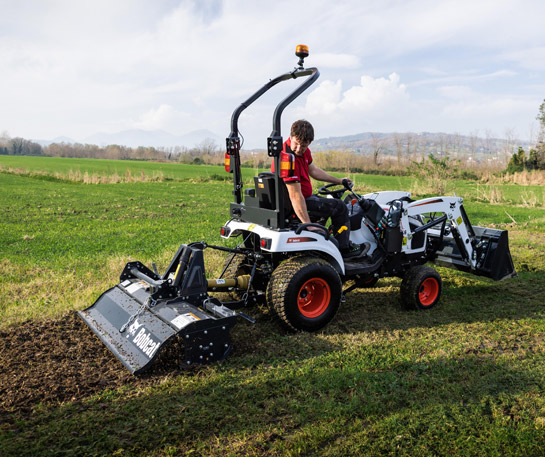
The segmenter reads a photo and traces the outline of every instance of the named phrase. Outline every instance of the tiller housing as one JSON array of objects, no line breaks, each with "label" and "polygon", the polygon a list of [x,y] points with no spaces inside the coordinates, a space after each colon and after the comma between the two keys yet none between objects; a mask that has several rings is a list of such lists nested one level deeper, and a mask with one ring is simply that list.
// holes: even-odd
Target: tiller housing
[{"label": "tiller housing", "polygon": [[165,273],[161,276],[139,262],[131,262],[126,265],[120,277],[120,283],[102,294],[94,304],[79,314],[89,326],[131,373],[139,374],[152,363],[165,343],[178,334],[182,337],[185,349],[184,358],[185,364],[212,362],[222,360],[232,351],[229,332],[236,321],[236,312],[224,306],[216,299],[207,294],[208,285],[214,288],[248,284],[248,277],[242,277],[229,281],[206,280],[203,256],[204,243],[198,243],[191,245],[181,245]]}]

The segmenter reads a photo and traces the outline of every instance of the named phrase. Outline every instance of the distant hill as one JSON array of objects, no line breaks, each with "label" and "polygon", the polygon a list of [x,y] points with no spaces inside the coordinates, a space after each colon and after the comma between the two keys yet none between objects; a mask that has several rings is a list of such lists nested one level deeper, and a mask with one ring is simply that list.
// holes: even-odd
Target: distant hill
[{"label": "distant hill", "polygon": [[527,149],[532,145],[527,141],[513,138],[505,139],[454,134],[425,132],[417,133],[408,132],[402,133],[390,133],[366,132],[349,136],[322,138],[314,141],[311,148],[313,151],[342,150],[358,153],[371,155],[378,149],[381,155],[426,155],[432,153],[436,155],[473,156],[477,158],[488,155],[512,154],[521,146]]},{"label": "distant hill", "polygon": [[96,144],[100,146],[111,144],[125,145],[134,148],[140,146],[167,147],[183,146],[189,148],[194,147],[206,140],[214,140],[219,146],[225,140],[218,135],[206,129],[192,131],[183,135],[176,135],[160,130],[155,130],[151,131],[135,129],[112,133],[98,133],[85,139],[85,143]]},{"label": "distant hill", "polygon": [[[427,155],[431,153],[437,156],[449,155],[456,157],[473,157],[477,159],[493,156],[507,156],[513,154],[521,146],[527,150],[533,146],[527,141],[511,138],[504,139],[471,135],[424,132],[416,133],[409,132],[401,133],[364,132],[358,134],[335,137],[321,138],[314,141],[311,148],[313,152],[332,150],[342,150],[365,155],[372,155],[378,150],[380,155],[414,157]],[[102,147],[115,144],[136,148],[140,146],[151,146],[158,148],[184,147],[190,149],[201,145],[206,141],[212,141],[220,150],[224,148],[224,138],[206,129],[197,130],[181,135],[176,135],[160,130],[149,131],[145,130],[134,129],[111,133],[98,133],[88,137],[81,141],[77,141],[67,137],[58,137],[52,140],[32,140],[45,147],[53,143],[80,143],[93,144]],[[264,151],[262,149],[244,149],[244,153]]]},{"label": "distant hill", "polygon": [[77,142],[73,139],[68,137],[62,136],[58,137],[57,137],[52,140],[32,140],[32,141],[41,145],[42,146],[48,146],[53,143],[73,143]]},{"label": "distant hill", "polygon": [[183,135],[176,135],[160,130],[155,130],[151,131],[138,129],[133,129],[112,133],[97,133],[85,138],[81,141],[62,136],[51,140],[32,140],[43,146],[47,146],[53,143],[77,143],[94,144],[100,146],[115,145],[121,145],[136,148],[140,146],[146,147],[151,146],[158,148],[179,146],[189,148],[197,146],[206,140],[213,140],[219,147],[224,144],[225,139],[211,131],[204,129],[192,131]]}]

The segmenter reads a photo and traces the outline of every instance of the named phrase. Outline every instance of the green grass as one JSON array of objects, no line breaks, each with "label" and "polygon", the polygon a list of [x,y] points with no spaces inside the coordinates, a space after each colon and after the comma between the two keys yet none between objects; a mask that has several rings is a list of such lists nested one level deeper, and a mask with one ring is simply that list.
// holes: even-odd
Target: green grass
[{"label": "green grass", "polygon": [[[452,334],[448,326],[434,333],[446,342],[456,339],[454,344],[436,342],[424,330],[394,337],[385,336],[373,342],[342,336],[350,341],[350,347],[316,351],[303,357],[290,355],[283,361],[274,362],[266,358],[258,366],[251,366],[252,361],[243,359],[231,364],[211,367],[196,376],[182,376],[141,392],[109,392],[80,404],[42,409],[31,421],[18,425],[24,432],[11,442],[31,442],[29,452],[43,455],[54,454],[69,449],[84,453],[88,450],[109,454],[183,455],[193,453],[205,455],[377,455],[541,455],[545,443],[543,428],[545,402],[542,397],[543,377],[543,354],[535,357],[531,367],[520,357],[505,356],[496,358],[480,352],[480,341],[472,341],[471,336]],[[309,337],[290,337],[303,350]],[[497,331],[512,331],[513,327],[504,323]],[[333,339],[331,334],[321,338]]]},{"label": "green grass", "polygon": [[[525,205],[520,196],[531,189],[520,186],[496,186],[511,203],[492,204],[481,200],[476,183],[455,181],[456,194],[465,198],[467,211],[473,224],[509,228],[511,248],[519,279],[496,282],[440,268],[445,287],[440,305],[428,312],[406,312],[399,303],[399,279],[381,280],[376,288],[349,293],[335,321],[319,334],[286,334],[266,309],[252,309],[247,312],[259,318],[255,326],[242,321],[231,333],[238,350],[227,361],[178,376],[167,376],[140,388],[127,387],[59,405],[45,403],[10,427],[0,427],[0,455],[269,455],[542,456],[545,451],[545,255],[545,207]],[[100,184],[46,180],[41,176],[0,173],[0,247],[0,328],[4,330],[28,319],[47,319],[89,306],[101,292],[114,285],[125,262],[138,259],[164,268],[181,242],[202,240],[220,245],[219,227],[227,220],[232,184],[208,179],[223,169],[195,166],[73,159],[19,158],[26,165],[16,165],[0,155],[0,165],[50,173],[80,169],[92,173],[125,172],[126,167],[143,167],[150,175],[161,168],[173,181]],[[357,189],[376,190],[411,189],[413,179],[362,175],[355,177]],[[216,272],[222,259],[208,256],[206,268]]]},{"label": "green grass", "polygon": [[125,175],[128,169],[133,175],[138,175],[142,172],[146,174],[163,173],[166,178],[175,179],[188,179],[197,175],[202,175],[218,173],[222,171],[222,167],[201,165],[183,165],[172,163],[165,163],[138,161],[87,159],[80,159],[47,157],[0,156],[0,165],[5,168],[19,168],[34,172],[41,172],[66,174],[73,172],[107,175]]},{"label": "green grass", "polygon": [[[155,261],[164,268],[181,242],[206,240],[213,243],[220,242],[219,228],[227,219],[231,186],[223,182],[196,183],[190,182],[102,184],[94,185],[48,181],[0,173],[0,185],[7,190],[1,202],[0,243],[2,250],[0,265],[2,294],[0,300],[0,315],[3,326],[11,322],[14,314],[16,320],[62,314],[63,310],[81,308],[92,296],[111,284],[118,276],[117,270],[128,260]],[[78,284],[83,281],[83,290]]]}]

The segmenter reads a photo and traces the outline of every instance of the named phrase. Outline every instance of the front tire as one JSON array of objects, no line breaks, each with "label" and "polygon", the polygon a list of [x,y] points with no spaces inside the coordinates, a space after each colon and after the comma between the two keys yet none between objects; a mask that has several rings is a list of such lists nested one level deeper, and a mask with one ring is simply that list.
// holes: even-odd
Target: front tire
[{"label": "front tire", "polygon": [[273,273],[268,285],[266,296],[268,305],[275,311],[283,324],[292,331],[317,331],[329,323],[335,316],[339,308],[342,291],[342,283],[336,270],[326,261],[320,258],[312,257],[295,257],[289,259],[278,266]]},{"label": "front tire", "polygon": [[440,276],[435,269],[423,265],[419,265],[409,269],[402,281],[401,288],[401,298],[404,305],[409,309],[414,309],[427,310],[438,304],[442,290],[442,281]]}]

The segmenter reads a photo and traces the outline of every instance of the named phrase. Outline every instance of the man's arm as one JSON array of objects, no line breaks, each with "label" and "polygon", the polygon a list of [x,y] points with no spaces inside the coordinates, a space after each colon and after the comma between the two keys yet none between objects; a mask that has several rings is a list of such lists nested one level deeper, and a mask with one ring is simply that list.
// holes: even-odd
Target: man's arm
[{"label": "man's arm", "polygon": [[291,202],[296,215],[302,223],[311,223],[308,213],[305,199],[301,191],[301,186],[299,182],[287,182],[286,185]]},{"label": "man's arm", "polygon": [[345,179],[348,181],[348,184],[352,184],[352,180],[348,176],[344,178],[335,178],[335,176],[332,176],[313,163],[308,166],[308,173],[310,177],[315,179],[319,181],[323,181],[328,182],[335,184],[342,184]]},{"label": "man's arm", "polygon": [[337,184],[342,184],[343,179],[349,179],[347,178],[337,178],[330,175],[317,166],[313,162],[309,166],[309,175],[314,179],[321,181]]}]

